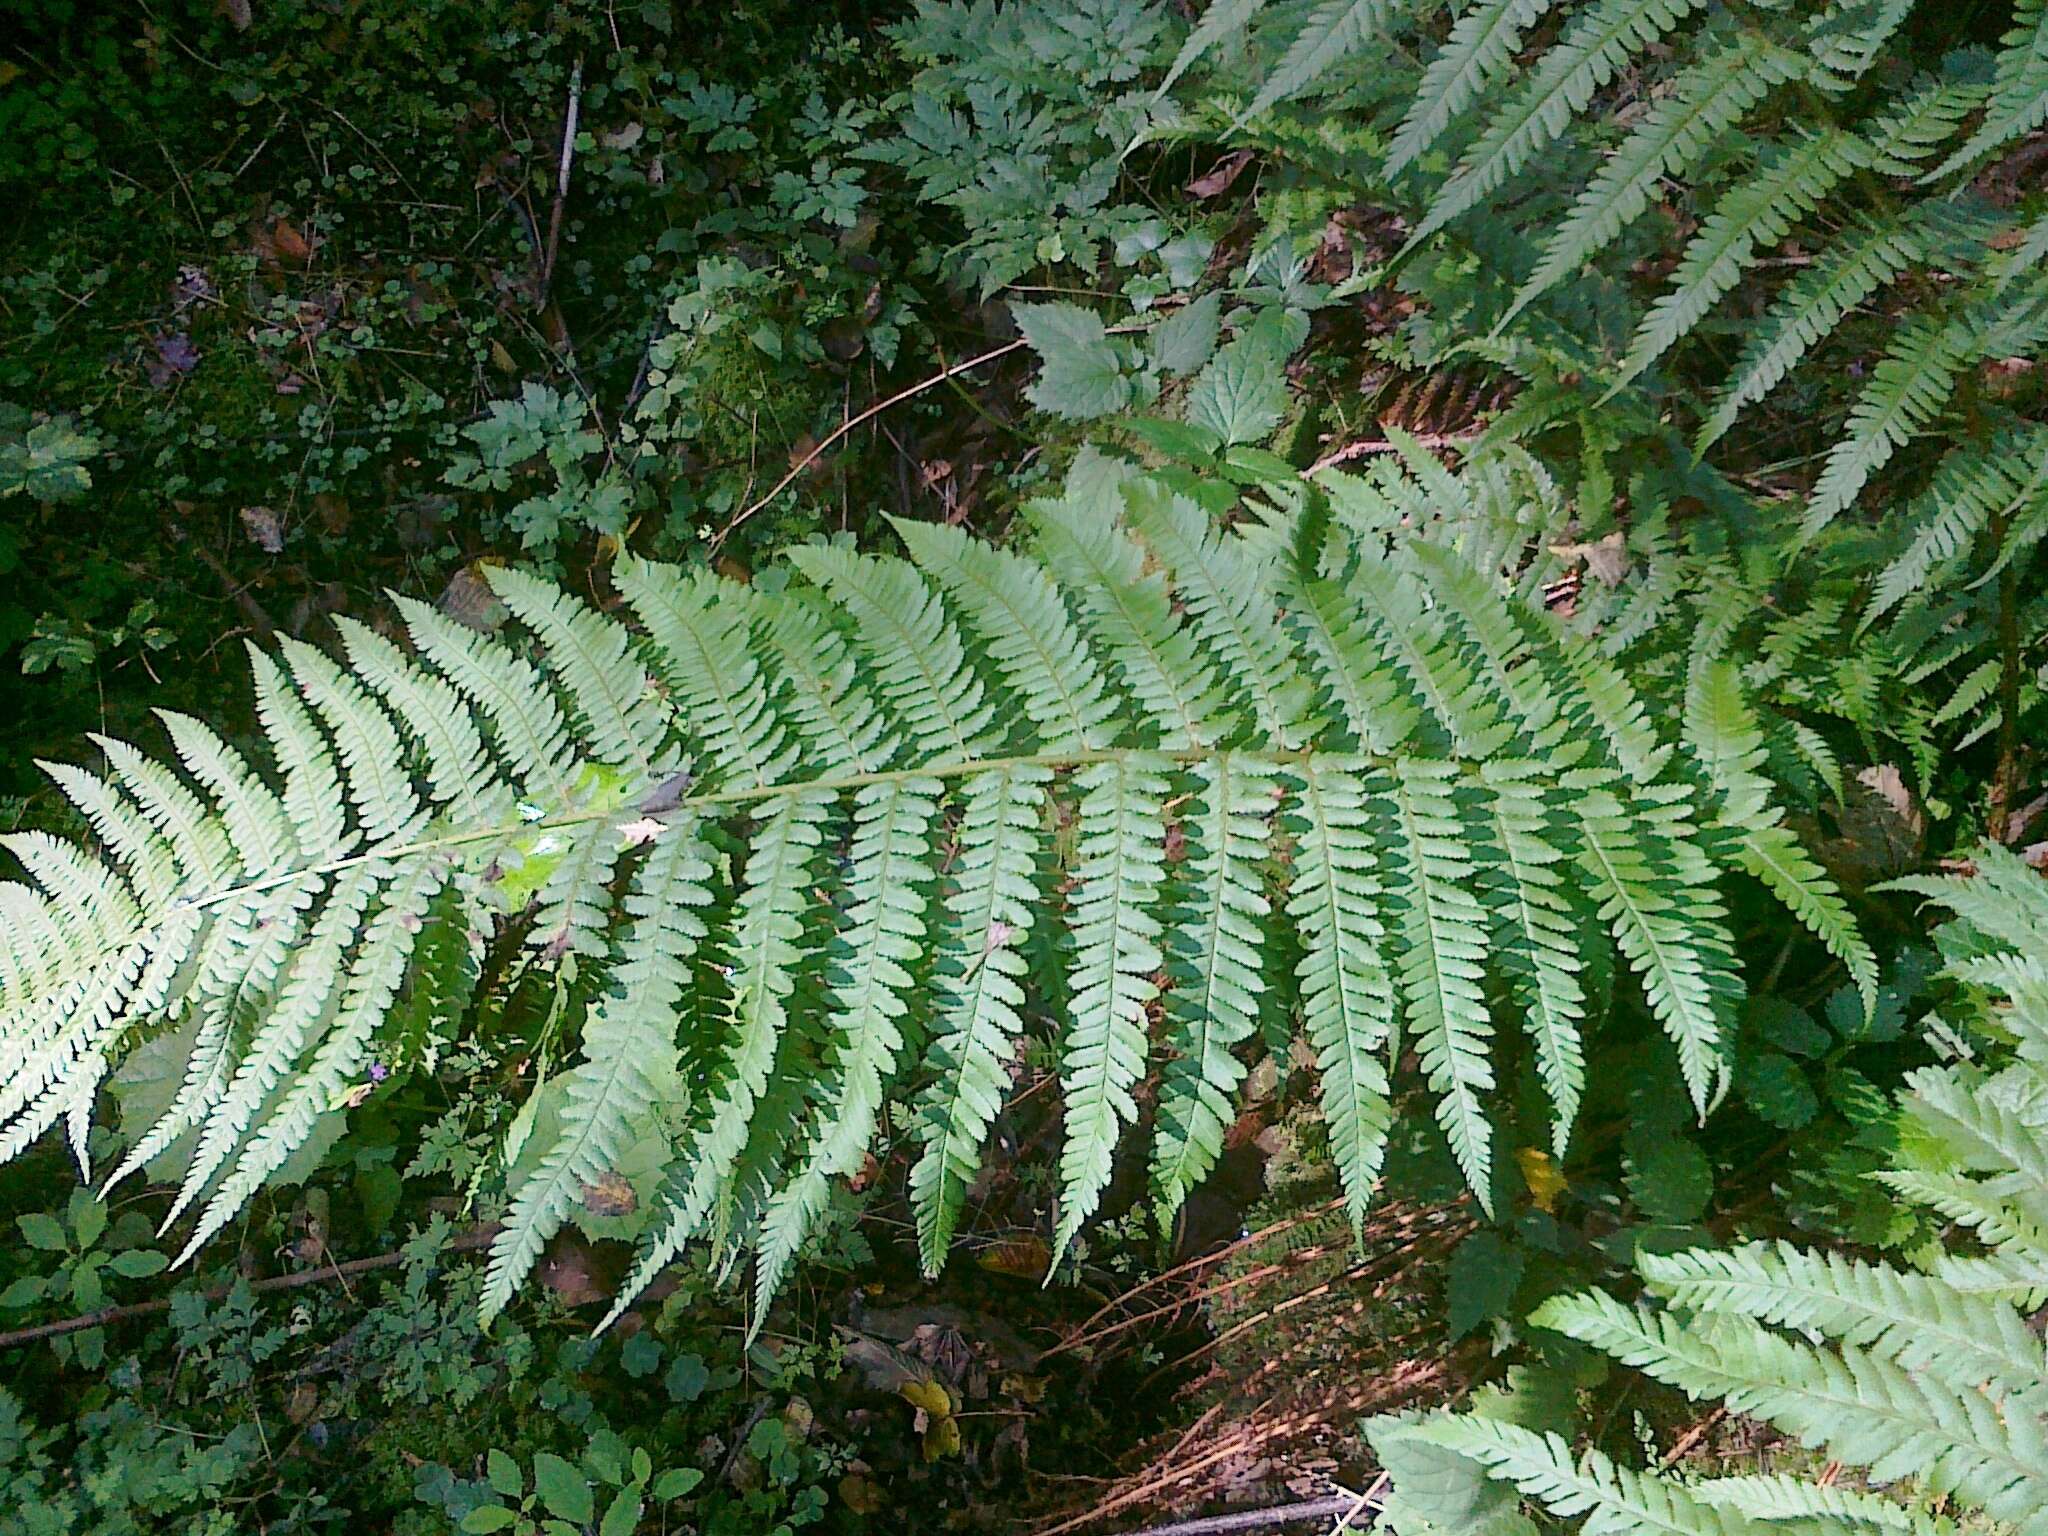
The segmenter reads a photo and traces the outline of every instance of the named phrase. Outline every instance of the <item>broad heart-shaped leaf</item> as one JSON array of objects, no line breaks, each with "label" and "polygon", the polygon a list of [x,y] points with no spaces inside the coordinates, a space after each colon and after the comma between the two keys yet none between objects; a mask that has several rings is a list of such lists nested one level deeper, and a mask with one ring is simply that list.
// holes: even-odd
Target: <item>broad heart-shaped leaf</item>
[{"label": "broad heart-shaped leaf", "polygon": [[1102,320],[1094,312],[1072,303],[1013,304],[1010,309],[1026,341],[1042,360],[1043,370],[1026,393],[1039,409],[1080,421],[1113,414],[1130,407],[1136,397],[1135,385],[1125,369],[1123,347],[1106,333]]},{"label": "broad heart-shaped leaf", "polygon": [[[900,525],[910,560],[812,544],[790,551],[798,581],[750,584],[634,561],[614,574],[637,628],[528,576],[496,579],[518,628],[490,638],[407,604],[411,651],[354,628],[342,663],[300,644],[254,661],[267,760],[253,763],[189,720],[172,723],[175,768],[111,740],[103,773],[59,765],[55,779],[93,829],[92,849],[37,832],[5,840],[32,883],[0,884],[0,1159],[64,1124],[81,1150],[98,1089],[131,1048],[157,1041],[166,1087],[114,1182],[183,1138],[195,1143],[172,1216],[196,1212],[180,1261],[390,1077],[426,1067],[462,1035],[477,951],[494,926],[556,995],[550,1114],[523,1112],[483,1298],[486,1316],[508,1303],[552,1233],[631,1192],[640,1251],[619,1308],[691,1242],[730,1265],[754,1253],[763,1306],[881,1134],[913,1129],[925,1148],[912,1182],[924,1263],[940,1267],[1026,1046],[1051,1052],[1065,1099],[1057,1246],[1081,1237],[1129,1140],[1150,1123],[1152,1178],[1170,1212],[1213,1167],[1265,1020],[1296,1017],[1313,1048],[1329,1140],[1355,1221],[1374,1198],[1407,1042],[1466,1176],[1490,1199],[1500,1050],[1531,1050],[1565,1114],[1584,1089],[1575,964],[1598,976],[1626,961],[1704,1107],[1734,1040],[1742,989],[1714,880],[1764,814],[1764,785],[1727,731],[1691,750],[1737,788],[1712,826],[1660,717],[1621,678],[1459,558],[1332,527],[1315,506],[1223,530],[1179,470],[1080,477],[1074,499],[1032,507],[1033,541],[998,549],[955,529]],[[1792,910],[1850,955],[1819,869],[1800,877]],[[1284,357],[1293,320],[1251,325],[1232,347]]]}]

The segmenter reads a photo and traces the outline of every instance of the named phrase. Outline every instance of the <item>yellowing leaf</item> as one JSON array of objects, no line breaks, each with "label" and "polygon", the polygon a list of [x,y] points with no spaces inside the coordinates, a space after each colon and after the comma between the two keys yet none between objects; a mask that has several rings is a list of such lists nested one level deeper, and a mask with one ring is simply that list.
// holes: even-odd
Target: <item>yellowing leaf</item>
[{"label": "yellowing leaf", "polygon": [[1547,1213],[1555,1213],[1557,1199],[1568,1189],[1568,1182],[1549,1153],[1540,1148],[1524,1146],[1516,1149],[1515,1156],[1525,1182],[1537,1207]]}]

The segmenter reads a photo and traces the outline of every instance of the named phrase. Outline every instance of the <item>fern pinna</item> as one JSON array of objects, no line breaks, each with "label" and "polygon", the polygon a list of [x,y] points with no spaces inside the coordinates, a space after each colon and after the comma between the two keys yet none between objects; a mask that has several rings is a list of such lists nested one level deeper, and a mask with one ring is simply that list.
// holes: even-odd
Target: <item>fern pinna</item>
[{"label": "fern pinna", "polygon": [[529,1147],[493,1252],[484,1308],[501,1309],[549,1236],[651,1125],[672,1141],[664,1200],[626,1298],[693,1239],[755,1255],[764,1299],[900,1103],[923,1149],[910,1178],[926,1265],[941,1265],[1028,1021],[1027,958],[1047,958],[1066,1120],[1056,1249],[1065,1250],[1100,1202],[1157,1060],[1152,1177],[1167,1218],[1215,1163],[1263,1010],[1287,1001],[1315,1049],[1334,1156],[1354,1215],[1370,1198],[1392,1119],[1390,1068],[1412,1042],[1449,1145],[1483,1205],[1495,1165],[1490,1105],[1500,1004],[1522,1019],[1564,1143],[1583,1084],[1588,964],[1611,945],[1635,972],[1703,1114],[1724,1088],[1739,978],[1716,877],[1748,867],[1868,981],[1869,958],[1829,883],[1780,826],[1759,779],[1748,707],[1724,677],[1695,701],[1689,754],[1678,758],[1615,667],[1451,554],[1423,543],[1391,561],[1314,510],[1220,533],[1193,499],[1151,478],[1035,504],[1025,548],[1000,549],[949,527],[898,523],[910,561],[815,545],[790,550],[787,586],[627,560],[613,574],[634,628],[535,577],[500,569],[490,579],[520,628],[496,639],[402,601],[408,647],[344,619],[339,660],[298,642],[252,658],[269,766],[259,767],[196,719],[165,717],[181,771],[108,739],[105,770],[50,769],[94,829],[97,852],[36,832],[8,841],[34,883],[0,886],[0,1151],[12,1156],[62,1120],[82,1163],[96,1091],[127,1049],[166,1035],[183,1060],[172,1103],[112,1173],[118,1181],[191,1132],[194,1149],[170,1218],[194,1211],[187,1258],[330,1116],[359,1101],[369,1063],[402,1069],[432,1058],[459,1028],[476,953],[495,921],[522,920],[531,963],[578,976],[580,1051],[544,1145]]},{"label": "fern pinna", "polygon": [[[1900,1103],[1900,1165],[1880,1176],[1902,1201],[1975,1242],[1968,1253],[1953,1242],[1913,1268],[1770,1243],[1639,1257],[1651,1299],[1632,1307],[1598,1292],[1552,1299],[1531,1318],[1699,1398],[1711,1397],[1764,1420],[1840,1465],[1861,1470],[1869,1488],[1778,1473],[1691,1480],[1634,1470],[1491,1412],[1382,1423],[1376,1433],[1398,1461],[1414,1440],[1487,1472],[1560,1515],[1583,1516],[1585,1532],[1650,1531],[1742,1536],[1778,1530],[1837,1536],[1889,1531],[1915,1536],[1979,1529],[2037,1536],[2048,1531],[2048,1351],[2032,1321],[2048,1292],[2048,923],[2048,885],[2015,854],[1987,844],[1970,875],[1899,881],[1964,918],[1967,934],[1953,947],[1948,971],[1982,1012],[1968,1031],[2012,1060],[1997,1070],[1967,1062],[1913,1073]],[[1454,1475],[1433,1488],[1418,1477],[1411,1496],[1425,1520]],[[1936,1500],[1973,1519],[1964,1525],[1929,1510]]]}]

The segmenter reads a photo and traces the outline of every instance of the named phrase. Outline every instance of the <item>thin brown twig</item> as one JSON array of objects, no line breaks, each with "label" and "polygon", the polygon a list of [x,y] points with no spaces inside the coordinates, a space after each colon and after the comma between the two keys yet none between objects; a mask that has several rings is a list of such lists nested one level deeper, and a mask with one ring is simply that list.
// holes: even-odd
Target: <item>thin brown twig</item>
[{"label": "thin brown twig", "polygon": [[1728,1410],[1725,1404],[1718,1407],[1688,1429],[1661,1459],[1659,1464],[1666,1469],[1673,1467],[1695,1448],[1715,1426],[1727,1415]]},{"label": "thin brown twig", "polygon": [[1280,1506],[1187,1520],[1142,1528],[1128,1536],[1214,1536],[1324,1520],[1332,1516],[1347,1519],[1376,1505],[1365,1495],[1339,1494]]},{"label": "thin brown twig", "polygon": [[[1354,442],[1337,449],[1315,462],[1305,473],[1311,475],[1361,457],[1397,452],[1400,445],[1388,440],[1373,439]],[[1480,434],[1475,428],[1456,432],[1413,434],[1413,441],[1423,447],[1431,449],[1456,446],[1477,438]]]},{"label": "thin brown twig", "polygon": [[579,57],[573,65],[556,188],[543,257],[540,286],[543,297],[549,291],[555,266],[566,201],[570,187],[576,137],[578,127],[583,76],[583,60]]},{"label": "thin brown twig", "polygon": [[1102,1307],[1083,1322],[1083,1330],[1093,1327],[1118,1306],[1127,1304],[1146,1291],[1190,1273],[1214,1266],[1250,1246],[1262,1242],[1338,1208],[1343,1202],[1339,1195],[1319,1205],[1297,1213],[1237,1239],[1212,1253],[1191,1258],[1155,1276],[1142,1280]]},{"label": "thin brown twig", "polygon": [[834,444],[867,421],[896,405],[945,382],[958,374],[1008,355],[1027,345],[1020,337],[1001,346],[945,368],[939,372],[870,406],[844,421],[809,450],[763,495],[737,512],[710,542],[714,553],[738,527],[772,502]]},{"label": "thin brown twig", "polygon": [[[173,1302],[167,1297],[145,1302],[105,1307],[77,1316],[0,1333],[0,1351],[58,1336],[166,1312]],[[402,1250],[253,1281],[248,1286],[254,1294],[286,1290],[327,1283],[402,1265],[407,1259]],[[449,1238],[442,1251],[452,1253],[476,1251],[488,1247],[500,1230],[495,1222]],[[209,1301],[222,1299],[232,1291],[233,1285],[212,1287],[201,1294]]]}]

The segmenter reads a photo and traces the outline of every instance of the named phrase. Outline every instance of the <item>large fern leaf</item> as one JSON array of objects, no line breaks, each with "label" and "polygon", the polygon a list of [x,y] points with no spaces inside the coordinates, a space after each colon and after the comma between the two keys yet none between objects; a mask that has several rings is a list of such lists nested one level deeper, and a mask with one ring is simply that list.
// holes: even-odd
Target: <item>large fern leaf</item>
[{"label": "large fern leaf", "polygon": [[[922,1150],[911,1178],[924,1264],[942,1263],[1025,1034],[1040,1027],[1025,986],[1027,945],[1064,955],[1055,1050],[1067,1117],[1055,1249],[1064,1253],[1101,1203],[1158,1059],[1152,1177],[1168,1216],[1214,1165],[1262,1018],[1295,1010],[1317,1057],[1330,1140],[1354,1217],[1366,1210],[1388,1138],[1401,1036],[1415,1043],[1444,1134],[1483,1201],[1491,1178],[1495,1039],[1524,1015],[1564,1142],[1583,1087],[1587,914],[1600,910],[1706,1105],[1718,1080],[1736,983],[1712,863],[1658,721],[1607,662],[1441,549],[1401,557],[1326,528],[1311,507],[1244,534],[1219,530],[1190,498],[1147,480],[1034,507],[1031,552],[997,549],[949,529],[901,526],[915,563],[813,545],[790,552],[799,580],[777,591],[636,561],[614,573],[633,625],[528,576],[495,577],[520,626],[496,639],[408,603],[409,649],[346,625],[342,662],[300,645],[254,660],[264,763],[182,716],[167,721],[177,767],[110,740],[105,773],[52,769],[93,830],[97,852],[35,832],[6,840],[29,880],[0,888],[0,1150],[13,1154],[62,1121],[82,1154],[95,1091],[135,1042],[162,1035],[183,1052],[171,1105],[115,1170],[121,1177],[191,1136],[173,1221],[195,1211],[188,1256],[379,1072],[418,1067],[454,1033],[480,934],[503,924],[529,969],[562,971],[571,1065],[513,1181],[484,1296],[493,1311],[629,1149],[666,1137],[671,1156],[622,1305],[689,1241],[707,1241],[728,1265],[751,1252],[765,1301],[887,1123],[914,1125]],[[1719,707],[1701,751],[1799,878],[1778,888],[1854,966],[1857,952],[1825,882],[1781,847],[1748,740]]]}]

